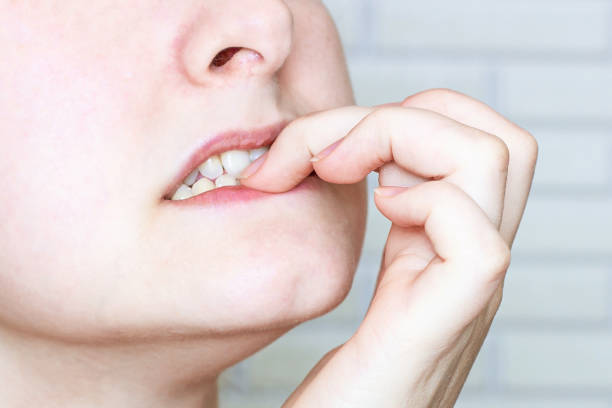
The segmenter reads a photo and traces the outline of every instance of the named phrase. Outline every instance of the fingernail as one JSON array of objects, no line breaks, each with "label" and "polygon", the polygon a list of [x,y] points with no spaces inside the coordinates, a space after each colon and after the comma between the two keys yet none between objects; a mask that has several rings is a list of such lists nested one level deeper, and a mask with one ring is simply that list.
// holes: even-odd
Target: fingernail
[{"label": "fingernail", "polygon": [[406,190],[406,187],[394,187],[380,186],[376,188],[375,187],[374,192],[375,194],[384,197],[390,197],[395,196],[402,192]]},{"label": "fingernail", "polygon": [[340,139],[327,147],[322,151],[310,159],[311,162],[317,162],[328,156],[332,151],[336,149],[343,139]]},{"label": "fingernail", "polygon": [[237,179],[242,180],[247,178],[253,175],[262,165],[264,161],[267,156],[268,152],[266,152],[261,156],[250,164],[237,178]]}]

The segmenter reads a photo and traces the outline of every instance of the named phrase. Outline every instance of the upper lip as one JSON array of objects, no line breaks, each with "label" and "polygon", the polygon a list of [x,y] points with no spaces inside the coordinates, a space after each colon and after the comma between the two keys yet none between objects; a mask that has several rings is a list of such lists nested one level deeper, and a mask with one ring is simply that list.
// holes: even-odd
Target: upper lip
[{"label": "upper lip", "polygon": [[289,121],[281,121],[274,124],[249,130],[233,130],[222,132],[207,140],[193,152],[183,165],[164,195],[165,200],[169,198],[191,172],[208,158],[216,154],[230,150],[242,150],[253,149],[269,145],[274,141]]}]

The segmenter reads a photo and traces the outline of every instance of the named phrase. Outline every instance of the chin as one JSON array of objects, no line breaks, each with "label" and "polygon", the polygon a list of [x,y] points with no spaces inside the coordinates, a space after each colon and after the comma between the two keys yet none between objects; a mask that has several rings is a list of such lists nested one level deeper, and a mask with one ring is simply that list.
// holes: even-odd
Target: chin
[{"label": "chin", "polygon": [[[268,242],[268,249],[251,258],[249,264],[237,265],[237,270],[242,270],[241,276],[233,282],[234,287],[226,292],[237,294],[233,299],[233,316],[228,316],[229,320],[237,323],[234,329],[248,331],[275,328],[287,328],[322,315],[334,309],[344,300],[350,291],[361,253],[365,229],[365,189],[362,184],[353,186],[352,190],[345,188],[343,197],[335,201],[335,207],[328,207],[323,215],[321,207],[314,209],[313,213],[285,224],[274,232],[275,239]],[[299,235],[294,231],[303,231]]]},{"label": "chin", "polygon": [[[241,230],[244,235],[237,238],[232,249],[233,256],[227,255],[221,256],[218,263],[203,265],[208,271],[196,273],[203,279],[190,280],[200,295],[193,293],[184,298],[194,307],[190,310],[184,310],[183,316],[195,316],[198,321],[191,321],[191,325],[222,334],[255,332],[276,329],[286,329],[329,312],[341,303],[349,293],[360,258],[365,230],[366,202],[364,183],[337,190],[338,194],[325,205],[304,205],[299,212],[301,217],[285,214],[278,208],[265,224],[260,222],[252,229],[243,226]],[[182,271],[188,276],[194,272]]]},{"label": "chin", "polygon": [[271,274],[269,280],[262,281],[261,291],[257,293],[252,293],[251,300],[243,310],[243,329],[258,329],[290,327],[303,322],[320,316],[332,310],[345,299],[351,288],[359,256],[353,249],[348,247],[342,248],[336,243],[335,248],[325,247],[303,247],[298,251],[303,251],[304,258],[298,257],[297,262],[290,265],[277,264]]}]

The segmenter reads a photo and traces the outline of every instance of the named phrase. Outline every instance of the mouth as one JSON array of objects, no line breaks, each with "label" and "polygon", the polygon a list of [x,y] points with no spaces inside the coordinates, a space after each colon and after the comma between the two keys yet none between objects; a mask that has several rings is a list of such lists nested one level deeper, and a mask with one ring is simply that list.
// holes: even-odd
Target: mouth
[{"label": "mouth", "polygon": [[284,121],[270,126],[246,131],[231,131],[222,133],[207,141],[194,152],[183,166],[163,197],[164,200],[173,201],[185,201],[196,197],[203,196],[219,189],[246,189],[246,187],[235,187],[240,185],[238,178],[243,171],[254,161],[266,152],[288,122]]}]

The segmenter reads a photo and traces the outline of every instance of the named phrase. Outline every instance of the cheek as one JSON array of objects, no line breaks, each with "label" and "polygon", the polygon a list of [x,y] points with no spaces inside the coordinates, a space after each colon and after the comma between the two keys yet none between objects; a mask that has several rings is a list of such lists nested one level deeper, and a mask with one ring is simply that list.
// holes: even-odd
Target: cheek
[{"label": "cheek", "polygon": [[[123,136],[131,128],[124,118],[133,98],[118,84],[117,72],[96,65],[96,60],[68,55],[69,45],[52,39],[54,31],[38,32],[32,26],[31,41],[18,50],[1,50],[9,54],[8,63],[0,64],[0,138],[2,142],[2,159],[0,163],[0,189],[4,197],[0,202],[0,307],[0,318],[20,320],[24,324],[53,324],[54,319],[75,315],[101,299],[97,295],[108,285],[103,285],[102,272],[110,269],[125,243],[120,241],[131,235],[126,225],[117,220],[125,220],[132,209],[126,208],[122,184],[117,182],[126,170],[128,147]],[[0,43],[9,43],[12,37],[4,38],[0,35]],[[2,33],[12,33],[10,28]]]},{"label": "cheek", "polygon": [[[3,289],[0,294],[0,319],[13,319],[21,324],[42,327],[66,326],[69,330],[89,321],[102,305],[105,294],[111,292],[108,279],[109,271],[116,271],[119,259],[127,249],[133,234],[129,224],[120,221],[129,219],[130,208],[121,205],[119,195],[104,178],[103,168],[93,165],[95,160],[83,161],[80,154],[75,157],[64,154],[53,155],[55,146],[45,143],[41,136],[41,142],[24,152],[19,163],[15,163],[8,171],[11,177],[0,180],[0,188],[6,195],[0,203],[0,285]],[[20,149],[11,149],[13,154]]]}]

